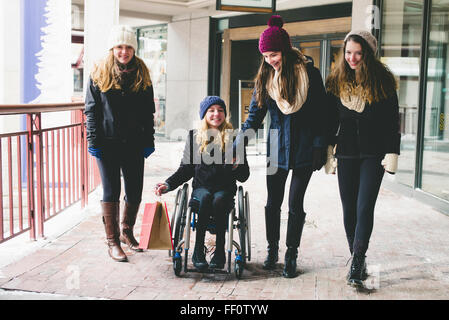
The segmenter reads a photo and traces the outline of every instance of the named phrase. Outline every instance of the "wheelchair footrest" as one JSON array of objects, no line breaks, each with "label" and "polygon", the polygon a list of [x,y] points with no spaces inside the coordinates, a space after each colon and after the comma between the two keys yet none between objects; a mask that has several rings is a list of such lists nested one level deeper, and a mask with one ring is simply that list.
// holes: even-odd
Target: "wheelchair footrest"
[{"label": "wheelchair footrest", "polygon": [[223,269],[208,269],[201,271],[197,269],[193,268],[195,269],[187,269],[188,272],[207,273],[205,274],[230,274],[230,273]]}]

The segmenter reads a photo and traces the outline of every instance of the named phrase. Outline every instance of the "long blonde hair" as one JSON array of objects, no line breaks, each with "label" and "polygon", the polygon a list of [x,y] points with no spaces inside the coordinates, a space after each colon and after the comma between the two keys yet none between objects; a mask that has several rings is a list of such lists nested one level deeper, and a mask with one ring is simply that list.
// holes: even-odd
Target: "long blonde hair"
[{"label": "long blonde hair", "polygon": [[200,153],[204,152],[204,151],[209,144],[214,143],[218,144],[221,150],[224,151],[226,146],[230,143],[230,139],[233,128],[232,124],[226,118],[216,131],[218,131],[218,135],[212,139],[210,134],[208,134],[208,130],[212,130],[211,129],[207,122],[206,117],[201,120],[199,127],[197,131],[196,141],[200,147],[199,150]]},{"label": "long blonde hair", "polygon": [[[98,86],[101,92],[106,92],[112,89],[118,90],[122,89],[120,83],[120,70],[113,53],[112,48],[106,57],[94,66],[91,76],[92,80],[96,86]],[[135,80],[130,87],[133,92],[144,90],[152,85],[149,71],[142,59],[134,55],[136,62],[136,67],[137,67]]]}]

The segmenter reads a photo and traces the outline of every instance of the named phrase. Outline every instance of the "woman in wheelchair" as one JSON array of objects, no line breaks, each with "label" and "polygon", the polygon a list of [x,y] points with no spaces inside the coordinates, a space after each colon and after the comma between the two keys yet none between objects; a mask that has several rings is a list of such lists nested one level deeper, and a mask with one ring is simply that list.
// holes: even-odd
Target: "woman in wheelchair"
[{"label": "woman in wheelchair", "polygon": [[[195,244],[192,261],[195,268],[201,271],[208,269],[223,269],[226,262],[225,247],[225,239],[227,216],[237,190],[236,180],[243,182],[249,178],[249,167],[244,153],[242,161],[234,161],[227,159],[227,150],[232,150],[232,143],[231,139],[232,126],[228,120],[225,102],[217,96],[207,96],[200,104],[200,127],[196,130],[191,130],[185,146],[183,158],[177,171],[164,182],[156,184],[155,193],[159,195],[174,190],[179,186],[193,178],[192,189],[192,199],[196,200],[198,205],[198,217]],[[209,265],[206,260],[204,246],[205,234],[211,215],[215,221],[216,243],[216,249]]]}]

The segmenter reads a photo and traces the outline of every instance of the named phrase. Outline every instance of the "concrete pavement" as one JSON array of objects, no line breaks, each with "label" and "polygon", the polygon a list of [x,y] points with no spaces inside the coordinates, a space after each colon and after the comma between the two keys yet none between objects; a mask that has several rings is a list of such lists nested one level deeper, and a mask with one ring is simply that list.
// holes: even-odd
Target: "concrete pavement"
[{"label": "concrete pavement", "polygon": [[[129,263],[114,262],[108,256],[100,210],[101,187],[89,196],[89,206],[82,211],[77,204],[50,220],[45,227],[47,238],[31,243],[26,234],[0,245],[0,299],[36,299],[69,300],[73,299],[212,300],[271,300],[322,299],[339,300],[434,299],[447,300],[449,296],[449,217],[418,201],[393,192],[383,187],[380,192],[376,208],[374,229],[367,255],[368,270],[371,275],[366,282],[367,290],[356,290],[346,285],[345,278],[349,265],[349,255],[344,230],[336,176],[325,175],[323,169],[313,175],[305,199],[306,222],[303,234],[298,261],[299,277],[292,279],[283,278],[282,273],[287,213],[287,190],[282,211],[280,260],[277,269],[269,272],[261,268],[266,255],[264,211],[266,197],[264,156],[249,156],[251,176],[243,186],[250,196],[251,213],[252,259],[248,263],[242,278],[238,281],[234,275],[188,273],[175,277],[168,251],[149,251],[134,253],[123,247],[129,256]],[[157,200],[152,191],[155,184],[163,181],[179,166],[184,142],[159,142],[155,153],[146,162],[146,168],[143,203]],[[172,192],[162,197],[171,213],[176,192]],[[134,235],[139,236],[143,210],[142,204]],[[213,238],[209,235],[207,243],[213,243]]]}]

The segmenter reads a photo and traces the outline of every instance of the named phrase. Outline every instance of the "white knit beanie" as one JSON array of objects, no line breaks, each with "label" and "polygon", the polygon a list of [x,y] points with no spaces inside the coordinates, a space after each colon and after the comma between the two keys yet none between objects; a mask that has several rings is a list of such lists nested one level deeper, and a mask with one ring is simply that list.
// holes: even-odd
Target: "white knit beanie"
[{"label": "white knit beanie", "polygon": [[350,31],[346,36],[344,40],[346,42],[349,36],[353,35],[357,35],[361,37],[366,41],[373,51],[375,54],[377,50],[377,40],[369,31],[363,30],[352,30],[354,31]]},{"label": "white knit beanie", "polygon": [[130,26],[124,25],[114,25],[111,30],[108,41],[108,45],[109,49],[111,49],[119,45],[127,45],[132,46],[135,52],[137,49],[137,38],[134,31]]}]

